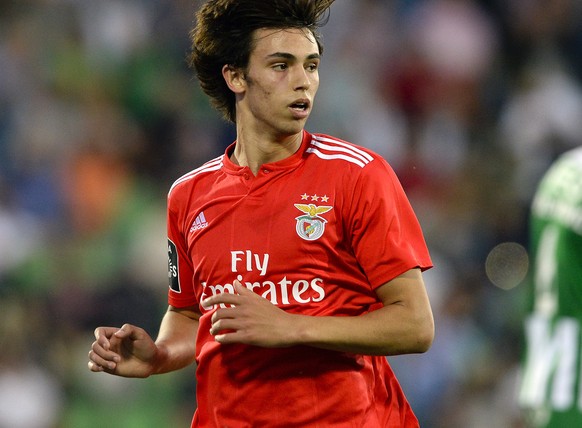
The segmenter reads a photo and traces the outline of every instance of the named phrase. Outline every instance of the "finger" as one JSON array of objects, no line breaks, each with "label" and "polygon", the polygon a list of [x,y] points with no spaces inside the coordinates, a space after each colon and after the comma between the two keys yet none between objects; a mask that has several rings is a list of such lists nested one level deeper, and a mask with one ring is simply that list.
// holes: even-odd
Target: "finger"
[{"label": "finger", "polygon": [[221,344],[229,344],[242,343],[253,344],[247,340],[245,335],[238,331],[226,331],[228,332],[221,333],[214,336],[215,341]]},{"label": "finger", "polygon": [[94,361],[89,360],[91,361],[88,362],[88,367],[90,371],[97,372],[103,372],[108,371],[108,372],[112,371],[116,367],[112,366],[103,366],[98,364]]},{"label": "finger", "polygon": [[104,370],[104,368],[103,367],[98,365],[94,362],[93,361],[89,361],[88,363],[88,367],[90,371],[97,372],[103,372]]},{"label": "finger", "polygon": [[143,329],[133,325],[129,324],[125,324],[114,333],[113,337],[120,339],[128,339],[132,341],[140,340],[145,338],[148,334]]},{"label": "finger", "polygon": [[250,294],[248,293],[254,294],[254,292],[253,292],[241,284],[241,282],[237,280],[236,279],[233,283],[234,288],[236,293],[243,295]]},{"label": "finger", "polygon": [[112,336],[118,329],[117,327],[97,327],[94,331],[94,335],[97,340],[98,340],[102,338],[106,338],[106,339]]},{"label": "finger", "polygon": [[236,343],[236,339],[232,336],[236,333],[227,333],[223,334],[219,334],[215,335],[215,338],[216,342],[223,344]]},{"label": "finger", "polygon": [[93,372],[97,372],[95,373],[101,372],[105,372],[111,374],[116,374],[116,368],[117,366],[110,368],[101,366],[92,361],[88,361],[88,368]]},{"label": "finger", "polygon": [[236,331],[239,327],[236,321],[232,319],[223,319],[213,322],[210,329],[210,335],[216,335],[221,332],[230,331]]},{"label": "finger", "polygon": [[133,339],[132,335],[133,336],[135,335],[134,328],[132,325],[128,324],[124,324],[121,328],[117,329],[113,335],[118,338],[121,339],[128,338]]},{"label": "finger", "polygon": [[99,354],[93,350],[91,350],[88,355],[89,355],[89,368],[93,371],[102,371],[105,369],[113,370],[117,365],[118,360],[119,362],[119,357],[115,354],[103,356]]},{"label": "finger", "polygon": [[229,293],[222,293],[210,297],[202,301],[202,305],[205,307],[210,307],[215,305],[226,304],[235,305],[240,302],[240,296],[235,294]]},{"label": "finger", "polygon": [[94,333],[97,343],[100,344],[103,349],[108,350],[111,348],[111,340],[113,337],[113,335],[120,329],[116,327],[99,327],[95,329]]},{"label": "finger", "polygon": [[118,362],[120,358],[118,354],[110,350],[109,341],[107,341],[107,346],[103,346],[103,344],[96,340],[92,343],[90,354],[92,353],[97,356],[105,360]]},{"label": "finger", "polygon": [[212,315],[211,319],[211,323],[214,323],[221,319],[229,318],[233,318],[236,317],[237,312],[237,308],[235,307],[232,307],[228,308],[221,308],[215,311]]}]

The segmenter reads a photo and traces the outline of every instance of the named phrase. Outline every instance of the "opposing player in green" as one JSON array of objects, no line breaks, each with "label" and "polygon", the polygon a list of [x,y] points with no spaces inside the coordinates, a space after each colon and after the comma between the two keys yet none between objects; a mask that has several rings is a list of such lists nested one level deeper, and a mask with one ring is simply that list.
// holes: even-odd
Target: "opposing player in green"
[{"label": "opposing player in green", "polygon": [[530,311],[525,321],[526,348],[519,399],[525,415],[527,427],[548,428],[582,427],[582,384],[581,380],[582,362],[581,354],[582,344],[581,336],[582,314],[582,147],[564,153],[548,171],[540,184],[532,204],[531,219],[531,241],[530,245],[533,267],[529,307]]}]

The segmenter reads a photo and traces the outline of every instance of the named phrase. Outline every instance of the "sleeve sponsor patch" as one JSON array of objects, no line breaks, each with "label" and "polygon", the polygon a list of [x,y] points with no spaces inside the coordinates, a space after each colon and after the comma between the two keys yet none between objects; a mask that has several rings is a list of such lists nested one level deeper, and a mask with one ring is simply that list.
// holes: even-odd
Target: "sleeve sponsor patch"
[{"label": "sleeve sponsor patch", "polygon": [[181,290],[179,281],[178,258],[178,254],[176,246],[169,238],[168,240],[168,275],[169,285],[170,289],[180,294]]}]

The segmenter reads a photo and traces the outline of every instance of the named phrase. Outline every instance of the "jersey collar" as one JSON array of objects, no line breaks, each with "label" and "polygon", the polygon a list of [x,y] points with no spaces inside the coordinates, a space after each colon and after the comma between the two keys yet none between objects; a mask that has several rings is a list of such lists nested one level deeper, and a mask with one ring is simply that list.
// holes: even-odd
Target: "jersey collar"
[{"label": "jersey collar", "polygon": [[[292,155],[282,160],[276,162],[264,164],[262,167],[271,171],[280,170],[292,169],[299,165],[303,161],[306,150],[310,143],[313,136],[308,131],[303,130],[302,142],[299,149]],[[233,163],[230,159],[230,156],[233,152],[237,143],[236,141],[227,147],[223,156],[223,169],[227,172],[233,174],[242,174],[249,169],[246,167],[242,167]]]}]

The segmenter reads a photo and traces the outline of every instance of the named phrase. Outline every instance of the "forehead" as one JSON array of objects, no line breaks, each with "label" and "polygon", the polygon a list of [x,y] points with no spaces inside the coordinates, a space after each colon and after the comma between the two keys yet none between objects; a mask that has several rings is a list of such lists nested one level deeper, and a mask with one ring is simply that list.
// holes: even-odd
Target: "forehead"
[{"label": "forehead", "polygon": [[277,52],[293,54],[297,56],[305,56],[319,53],[319,48],[316,39],[309,29],[288,28],[286,29],[262,29],[256,30],[253,36],[253,48],[252,53],[261,56],[267,56]]}]

